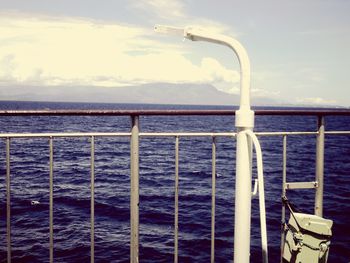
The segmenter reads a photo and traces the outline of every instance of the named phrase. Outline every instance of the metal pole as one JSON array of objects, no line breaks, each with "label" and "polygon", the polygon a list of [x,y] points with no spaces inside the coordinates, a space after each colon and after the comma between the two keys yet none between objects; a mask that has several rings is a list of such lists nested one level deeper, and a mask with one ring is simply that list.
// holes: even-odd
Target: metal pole
[{"label": "metal pole", "polygon": [[131,134],[131,143],[130,147],[131,151],[131,175],[130,212],[130,226],[131,230],[130,235],[130,263],[139,263],[139,201],[139,116],[131,116],[132,123]]},{"label": "metal pole", "polygon": [[323,202],[324,180],[324,152],[325,124],[325,120],[324,116],[319,116],[318,119],[318,132],[316,144],[316,181],[318,184],[315,195],[315,215],[322,217],[323,213]]},{"label": "metal pole", "polygon": [[[285,196],[286,194],[286,186],[287,167],[286,162],[287,164],[287,137],[285,134],[283,137],[283,161],[282,184],[282,196]],[[282,209],[281,226],[281,243],[280,252],[281,250],[280,257],[281,255],[280,262],[282,263],[283,261],[284,246],[285,238],[284,233],[285,235],[285,224],[284,226],[285,220],[285,207],[286,206],[282,205]]]},{"label": "metal pole", "polygon": [[246,135],[246,130],[252,130],[254,126],[254,113],[250,107],[250,63],[248,55],[244,47],[236,40],[230,37],[210,33],[203,30],[199,30],[189,27],[184,29],[157,25],[154,29],[158,32],[174,34],[184,37],[193,41],[204,41],[218,44],[226,46],[233,50],[238,59],[240,67],[240,109],[236,111],[235,124],[237,131],[236,164],[236,179],[235,220],[234,253],[234,262],[239,263],[249,263],[250,250],[251,198],[251,169],[252,157],[251,140]]},{"label": "metal pole", "polygon": [[216,201],[215,196],[216,198],[216,141],[215,137],[212,137],[212,202],[211,221],[211,263],[215,263],[215,219]]},{"label": "metal pole", "polygon": [[234,248],[234,262],[239,263],[250,263],[250,235],[251,213],[251,151],[249,148],[250,143],[249,142],[245,132],[246,129],[239,128],[237,131],[236,170],[235,215],[235,225]]},{"label": "metal pole", "polygon": [[6,232],[7,238],[7,263],[11,263],[11,195],[10,190],[11,192],[10,183],[10,138],[6,138],[6,209],[7,221],[6,219],[7,224],[7,228]]},{"label": "metal pole", "polygon": [[179,206],[179,138],[180,137],[176,136],[175,151],[175,209],[174,236],[174,263],[178,263],[178,223],[179,209],[178,204]]},{"label": "metal pole", "polygon": [[94,213],[94,193],[95,183],[94,185],[95,180],[95,176],[94,172],[95,166],[95,140],[94,136],[91,136],[91,190],[91,219],[90,217],[91,223],[90,221],[91,227],[91,231],[90,236],[91,234],[90,255],[90,262],[93,263],[94,263],[94,228],[95,224],[94,222],[95,218]]},{"label": "metal pole", "polygon": [[49,190],[49,247],[50,263],[53,263],[53,139],[54,138],[50,137],[49,142]]}]

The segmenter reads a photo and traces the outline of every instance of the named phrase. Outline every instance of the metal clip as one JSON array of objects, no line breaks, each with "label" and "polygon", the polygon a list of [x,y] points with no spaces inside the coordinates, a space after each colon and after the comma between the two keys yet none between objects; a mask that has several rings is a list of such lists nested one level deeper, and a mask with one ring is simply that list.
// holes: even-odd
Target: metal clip
[{"label": "metal clip", "polygon": [[252,194],[252,197],[255,197],[257,195],[258,189],[258,179],[254,179],[254,186]]}]

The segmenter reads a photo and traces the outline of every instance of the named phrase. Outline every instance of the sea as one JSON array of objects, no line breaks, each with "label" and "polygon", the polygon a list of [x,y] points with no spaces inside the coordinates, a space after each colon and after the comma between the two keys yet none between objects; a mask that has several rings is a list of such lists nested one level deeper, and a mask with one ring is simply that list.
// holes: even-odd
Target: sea
[{"label": "sea", "polygon": [[[47,138],[11,139],[11,232],[12,262],[49,262],[49,142]],[[53,138],[54,210],[54,262],[90,262],[90,138]],[[95,262],[130,262],[130,209],[130,143],[128,137],[96,137],[95,142]],[[173,262],[174,246],[175,139],[170,137],[140,137],[140,147],[139,262]],[[179,162],[179,262],[210,262],[211,226],[211,177],[212,137],[180,137]],[[328,263],[350,263],[350,135],[325,135],[325,158],[324,217],[333,220],[332,235]],[[215,262],[233,262],[235,165],[235,138],[221,137],[216,139],[216,212],[215,235]],[[130,116],[49,116],[18,117],[0,117],[0,133],[91,132],[129,132],[131,125]],[[280,260],[282,194],[282,168],[283,140],[281,136],[260,137],[263,154],[268,239],[269,261],[273,263]],[[140,116],[140,128],[142,132],[235,132],[234,116]],[[316,136],[289,135],[287,139],[287,182],[315,181]],[[47,109],[235,109],[231,107],[166,105],[33,102],[0,101],[0,110]],[[317,127],[317,116],[256,116],[255,131],[315,131]],[[6,241],[6,142],[1,138],[0,143],[0,262],[7,262]],[[262,262],[258,198],[254,197],[252,203],[251,262]],[[313,213],[315,190],[289,190],[286,197],[303,213]],[[340,116],[329,116],[325,118],[326,130],[350,130],[350,117]],[[256,178],[255,164],[252,177]],[[37,201],[37,205],[32,205],[32,201]]]}]

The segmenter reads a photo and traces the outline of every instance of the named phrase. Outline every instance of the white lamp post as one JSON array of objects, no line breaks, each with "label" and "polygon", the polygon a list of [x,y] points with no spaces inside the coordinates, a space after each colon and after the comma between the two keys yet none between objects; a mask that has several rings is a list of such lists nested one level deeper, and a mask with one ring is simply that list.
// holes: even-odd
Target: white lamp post
[{"label": "white lamp post", "polygon": [[182,36],[193,41],[205,41],[219,44],[227,46],[233,50],[238,58],[240,65],[240,74],[241,78],[240,93],[240,106],[235,115],[235,125],[237,129],[236,164],[235,211],[235,225],[234,248],[234,262],[239,263],[249,263],[250,251],[251,207],[251,191],[252,177],[251,173],[252,151],[251,139],[248,137],[246,132],[253,130],[254,124],[254,113],[250,107],[250,62],[246,51],[242,45],[236,40],[230,37],[206,32],[201,30],[197,30],[189,27],[184,29],[162,26],[156,26],[155,29],[157,32],[174,34]]}]

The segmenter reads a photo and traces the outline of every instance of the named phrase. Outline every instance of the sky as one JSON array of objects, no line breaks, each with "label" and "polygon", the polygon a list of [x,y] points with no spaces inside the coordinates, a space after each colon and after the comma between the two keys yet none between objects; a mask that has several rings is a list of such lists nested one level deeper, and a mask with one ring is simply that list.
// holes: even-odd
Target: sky
[{"label": "sky", "polygon": [[247,50],[251,64],[251,94],[255,97],[264,97],[293,104],[350,106],[350,80],[347,75],[350,68],[350,0],[296,0],[292,1],[276,0],[257,1],[210,0],[127,0],[0,0],[0,89],[6,88],[6,92],[0,92],[0,99],[14,98],[19,100],[29,94],[35,100],[36,92],[41,89],[46,92],[53,87],[67,86],[73,89],[78,86],[101,87],[114,89],[154,83],[209,84],[221,91],[231,94],[239,94],[239,64],[232,51],[226,47],[204,42],[194,42],[177,37],[158,34],[153,29],[155,24],[169,25],[179,27],[189,26],[233,37],[240,41]]}]

